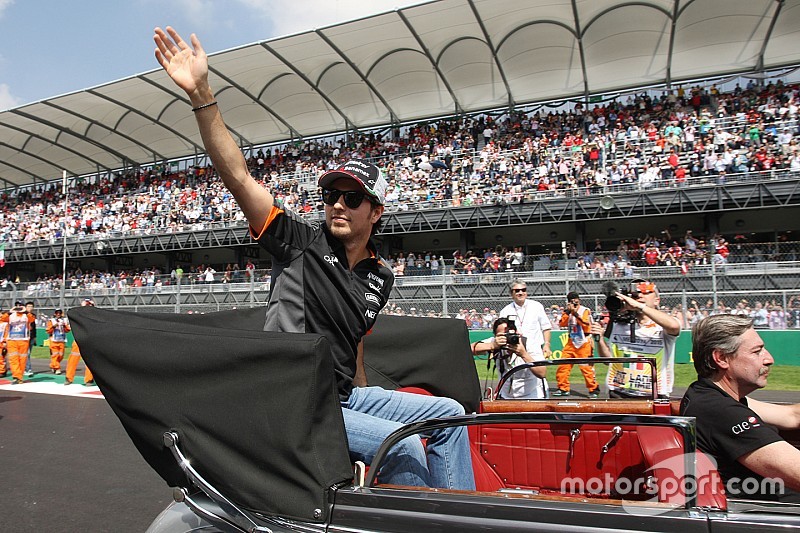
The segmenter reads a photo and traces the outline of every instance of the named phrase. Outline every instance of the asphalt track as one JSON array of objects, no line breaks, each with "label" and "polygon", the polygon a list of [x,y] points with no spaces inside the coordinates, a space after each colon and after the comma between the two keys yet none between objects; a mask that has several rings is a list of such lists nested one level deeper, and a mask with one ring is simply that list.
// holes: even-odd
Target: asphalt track
[{"label": "asphalt track", "polygon": [[[171,500],[171,490],[140,456],[112,411],[96,388],[75,384],[65,387],[62,377],[48,374],[47,360],[33,360],[36,375],[33,379],[41,393],[25,391],[35,387],[0,385],[0,531],[13,533],[24,532],[143,532],[157,515]],[[765,401],[800,402],[800,392],[782,392],[765,390],[756,392],[753,396]],[[584,396],[586,392],[576,385],[574,396]],[[676,397],[684,392],[675,390]],[[78,375],[82,377],[82,364]]]},{"label": "asphalt track", "polygon": [[[158,514],[171,500],[171,490],[141,457],[107,403],[91,394],[96,389],[80,385],[58,386],[65,389],[77,389],[77,396],[23,392],[26,385],[0,389],[0,517],[0,531],[12,533],[29,532],[143,532]],[[34,371],[47,374],[47,360],[33,360]],[[82,377],[82,364],[79,368]]]}]

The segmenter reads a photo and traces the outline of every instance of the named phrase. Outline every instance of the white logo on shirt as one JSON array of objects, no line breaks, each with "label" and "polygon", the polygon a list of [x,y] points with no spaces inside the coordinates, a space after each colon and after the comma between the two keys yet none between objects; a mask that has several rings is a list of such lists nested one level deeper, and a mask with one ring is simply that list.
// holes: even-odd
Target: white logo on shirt
[{"label": "white logo on shirt", "polygon": [[339,261],[337,256],[333,255],[325,255],[323,259],[331,265],[331,266],[335,266]]},{"label": "white logo on shirt", "polygon": [[380,301],[379,297],[372,293],[365,293],[365,298],[367,301],[372,302],[380,306]]}]

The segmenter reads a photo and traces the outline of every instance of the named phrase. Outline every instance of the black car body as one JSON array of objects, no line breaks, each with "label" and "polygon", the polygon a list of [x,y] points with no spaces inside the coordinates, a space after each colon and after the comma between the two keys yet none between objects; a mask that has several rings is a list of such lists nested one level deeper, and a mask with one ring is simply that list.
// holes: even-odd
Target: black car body
[{"label": "black car body", "polygon": [[[370,466],[351,464],[326,339],[313,335],[263,332],[263,310],[234,311],[197,316],[133,314],[86,308],[69,312],[75,333],[99,386],[145,459],[174,488],[175,502],[156,519],[149,531],[160,533],[197,530],[250,531],[405,532],[498,531],[704,531],[783,530],[800,525],[800,506],[728,498],[710,460],[695,450],[694,419],[677,416],[674,403],[649,399],[622,401],[603,399],[483,400],[463,321],[382,316],[365,344],[369,384],[452,397],[464,405],[469,415],[409,424],[388,438]],[[471,443],[471,460],[476,482],[475,492],[387,485],[380,483],[380,462],[394,442],[415,433],[423,438],[432,428],[467,424]],[[144,338],[160,348],[143,353],[135,341]]]}]

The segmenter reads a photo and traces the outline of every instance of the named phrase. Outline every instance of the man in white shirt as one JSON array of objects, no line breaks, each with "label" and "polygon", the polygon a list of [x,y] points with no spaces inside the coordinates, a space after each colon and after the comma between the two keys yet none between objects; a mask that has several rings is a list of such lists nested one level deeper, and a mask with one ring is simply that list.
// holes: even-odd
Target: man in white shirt
[{"label": "man in white shirt", "polygon": [[[527,352],[526,343],[522,342],[525,337],[515,333],[513,322],[507,318],[499,318],[491,325],[495,337],[472,343],[472,354],[489,353],[490,358],[495,359],[500,378],[510,370],[522,364],[543,360],[543,355],[534,356]],[[548,397],[548,388],[546,378],[546,367],[538,366],[512,374],[499,393],[499,397],[505,399],[535,399]]]},{"label": "man in white shirt", "polygon": [[543,356],[549,359],[552,353],[551,346],[551,323],[542,304],[537,301],[527,299],[527,283],[517,278],[510,283],[510,292],[513,301],[500,311],[499,317],[507,317],[516,316],[515,322],[517,326],[517,331],[527,339],[526,348],[529,353],[534,356]]}]

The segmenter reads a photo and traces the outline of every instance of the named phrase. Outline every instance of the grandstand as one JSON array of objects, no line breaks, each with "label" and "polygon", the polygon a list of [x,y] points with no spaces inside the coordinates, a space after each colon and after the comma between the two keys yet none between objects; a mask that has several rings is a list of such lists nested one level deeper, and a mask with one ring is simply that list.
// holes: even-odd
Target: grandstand
[{"label": "grandstand", "polygon": [[[759,290],[759,302],[791,310],[800,285],[796,240],[800,227],[798,128],[798,2],[754,1],[725,3],[724,24],[717,23],[717,2],[698,0],[691,2],[556,2],[545,8],[514,2],[513,16],[496,2],[438,1],[213,55],[211,63],[225,118],[248,159],[253,174],[289,206],[316,220],[321,215],[315,177],[349,156],[369,157],[386,170],[392,185],[381,234],[382,254],[396,262],[400,253],[441,256],[439,272],[406,270],[393,292],[391,311],[451,316],[500,308],[507,298],[505,284],[515,275],[534,283],[536,297],[549,306],[560,305],[567,287],[586,294],[597,309],[602,280],[632,273],[617,269],[619,241],[645,243],[669,231],[684,248],[687,229],[709,241],[684,273],[674,257],[671,264],[646,265],[641,258],[626,258],[637,274],[657,278],[667,306],[689,309],[693,300],[731,307]],[[19,296],[36,299],[40,310],[71,306],[89,294],[103,306],[176,312],[200,312],[265,303],[269,289],[269,257],[251,242],[240,211],[206,162],[185,101],[172,90],[159,70],[0,113],[0,177],[8,186],[2,199],[0,238],[5,245],[6,301]],[[487,271],[482,265],[494,248],[503,253],[520,247],[525,259],[504,271]],[[715,262],[717,236],[737,237],[746,252]],[[453,251],[476,253],[481,264],[468,273],[454,262]],[[577,260],[584,252],[605,266],[582,271]],[[217,271],[214,284],[199,283],[198,276],[210,266]],[[61,168],[68,168],[69,194],[61,193]],[[61,288],[62,262],[66,254],[68,284]],[[184,279],[169,275],[180,265],[187,271]],[[430,26],[433,15],[453,27]]]}]

